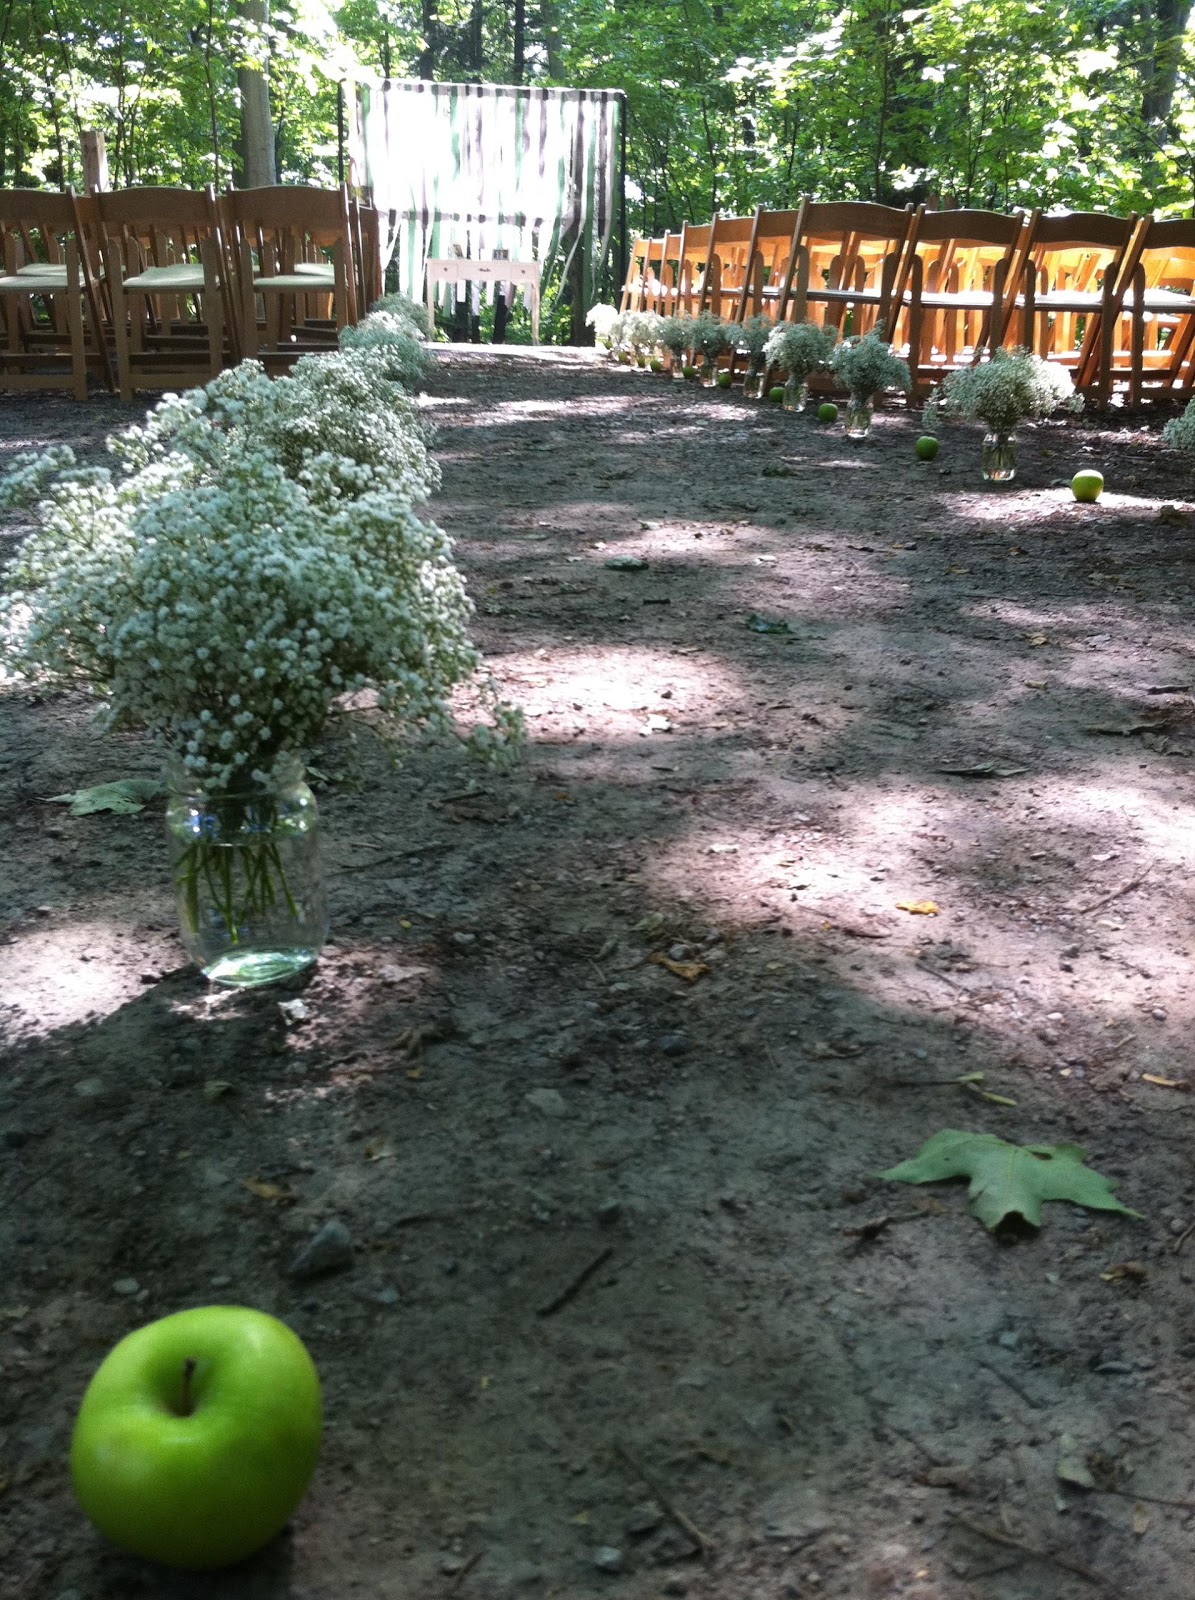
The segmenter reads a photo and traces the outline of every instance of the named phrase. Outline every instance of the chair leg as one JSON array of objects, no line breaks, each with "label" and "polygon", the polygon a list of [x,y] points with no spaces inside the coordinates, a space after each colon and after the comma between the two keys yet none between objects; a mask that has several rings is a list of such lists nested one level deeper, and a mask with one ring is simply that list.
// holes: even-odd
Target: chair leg
[{"label": "chair leg", "polygon": [[117,369],[117,385],[121,400],[126,403],[131,403],[133,396],[131,369],[129,318],[133,314],[128,298],[124,293],[122,283],[112,283],[111,289],[114,335]]}]

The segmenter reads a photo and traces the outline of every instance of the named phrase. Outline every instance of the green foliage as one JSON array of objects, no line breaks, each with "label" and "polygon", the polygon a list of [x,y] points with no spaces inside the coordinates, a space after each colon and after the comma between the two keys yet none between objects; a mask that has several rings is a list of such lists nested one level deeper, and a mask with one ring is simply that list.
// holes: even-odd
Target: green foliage
[{"label": "green foliage", "polygon": [[1142,1215],[1122,1204],[1111,1192],[1114,1185],[1084,1164],[1085,1150],[1072,1144],[1015,1146],[993,1135],[943,1130],[928,1139],[916,1156],[878,1175],[884,1179],[917,1184],[969,1177],[969,1211],[992,1230],[1011,1216],[1018,1216],[1035,1227],[1040,1225],[1042,1202],[1050,1200],[1066,1200],[1090,1209],[1114,1211],[1137,1219]]}]

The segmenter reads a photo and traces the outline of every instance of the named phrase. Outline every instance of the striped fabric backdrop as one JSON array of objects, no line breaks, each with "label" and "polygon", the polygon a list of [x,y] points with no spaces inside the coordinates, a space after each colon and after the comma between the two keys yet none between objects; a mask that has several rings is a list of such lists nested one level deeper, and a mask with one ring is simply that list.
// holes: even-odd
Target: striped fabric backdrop
[{"label": "striped fabric backdrop", "polygon": [[484,257],[505,249],[512,259],[539,259],[543,279],[565,256],[569,266],[574,251],[581,251],[586,305],[591,303],[609,252],[616,197],[621,99],[617,91],[557,89],[394,80],[360,90],[360,132],[366,178],[380,211],[397,213],[397,226],[385,246],[384,260],[396,259],[401,291],[419,300],[423,296],[425,259],[455,253]]}]

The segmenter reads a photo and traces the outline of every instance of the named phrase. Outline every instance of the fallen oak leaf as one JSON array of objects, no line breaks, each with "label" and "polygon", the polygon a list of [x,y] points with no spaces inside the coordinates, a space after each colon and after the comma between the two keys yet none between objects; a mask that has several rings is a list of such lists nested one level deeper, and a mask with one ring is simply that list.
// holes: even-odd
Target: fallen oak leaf
[{"label": "fallen oak leaf", "polygon": [[896,903],[896,908],[914,915],[939,915],[939,908],[936,903],[930,900],[922,900],[920,901],[904,901]]},{"label": "fallen oak leaf", "polygon": [[1191,1084],[1184,1080],[1175,1080],[1148,1073],[1141,1073],[1141,1081],[1172,1090],[1190,1092]]},{"label": "fallen oak leaf", "polygon": [[1066,1200],[1090,1209],[1115,1211],[1140,1220],[1143,1214],[1128,1208],[1112,1194],[1112,1183],[1084,1164],[1085,1150],[1072,1144],[1015,1146],[995,1136],[947,1129],[932,1136],[914,1157],[878,1174],[885,1180],[919,1184],[964,1177],[969,1179],[969,1211],[991,1231],[1015,1214],[1034,1227],[1040,1226],[1042,1202],[1049,1200]]}]

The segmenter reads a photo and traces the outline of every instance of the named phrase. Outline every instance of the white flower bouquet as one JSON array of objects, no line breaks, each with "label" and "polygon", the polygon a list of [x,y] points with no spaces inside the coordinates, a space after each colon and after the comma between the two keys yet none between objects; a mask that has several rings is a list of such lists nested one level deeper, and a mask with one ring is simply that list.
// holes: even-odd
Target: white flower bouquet
[{"label": "white flower bouquet", "polygon": [[1161,435],[1163,443],[1182,452],[1190,453],[1195,452],[1195,400],[1189,402],[1182,413],[1165,424]]},{"label": "white flower bouquet", "polygon": [[908,365],[894,354],[891,347],[875,330],[863,336],[848,338],[838,345],[830,359],[830,369],[851,395],[869,398],[878,391],[897,387],[907,393],[911,386]]},{"label": "white flower bouquet", "polygon": [[835,329],[822,327],[808,321],[792,323],[784,322],[773,325],[765,344],[764,351],[769,367],[779,367],[791,377],[804,381],[812,374],[827,367],[834,350],[837,334]]},{"label": "white flower bouquet", "polygon": [[[312,744],[346,697],[368,690],[393,733],[453,729],[447,697],[481,668],[467,629],[472,609],[445,533],[413,511],[438,480],[410,401],[391,377],[392,353],[383,340],[299,362],[290,378],[272,382],[252,362],[223,375],[205,389],[167,398],[145,423],[110,442],[115,468],[79,468],[69,447],[18,459],[0,483],[0,506],[30,506],[36,523],[6,575],[8,590],[0,599],[0,673],[95,693],[108,726],[142,727],[157,735],[196,791],[234,796],[264,785]],[[288,890],[271,863],[269,839],[240,855],[244,881],[228,889],[224,910],[262,911]],[[200,884],[229,871],[218,841],[199,839],[180,871],[180,899],[195,901]],[[519,716],[488,687],[492,724],[476,729],[471,742],[491,755],[509,751],[519,734]]]},{"label": "white flower bouquet", "polygon": [[586,316],[586,324],[594,330],[595,340],[608,346],[612,343],[611,330],[619,320],[620,313],[614,305],[606,303],[595,303],[589,310]]},{"label": "white flower bouquet", "polygon": [[984,422],[994,433],[1011,433],[1025,420],[1040,420],[1060,409],[1081,411],[1083,397],[1075,392],[1068,372],[1023,349],[1009,350],[997,349],[988,361],[949,372],[924,413],[931,426],[939,414]]}]

